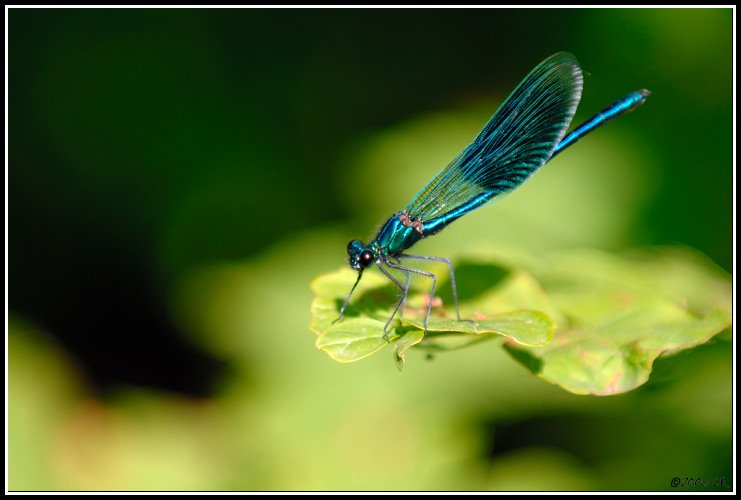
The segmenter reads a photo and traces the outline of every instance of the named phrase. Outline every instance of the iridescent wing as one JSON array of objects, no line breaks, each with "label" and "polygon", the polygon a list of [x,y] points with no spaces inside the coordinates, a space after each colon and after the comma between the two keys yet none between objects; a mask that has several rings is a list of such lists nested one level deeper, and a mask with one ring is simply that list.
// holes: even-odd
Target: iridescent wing
[{"label": "iridescent wing", "polygon": [[571,53],[561,52],[547,58],[531,71],[499,108],[474,141],[420,191],[406,208],[410,218],[424,222],[425,234],[437,232],[452,221],[498,196],[519,186],[550,158],[556,146],[562,139],[572,119],[581,96],[582,86],[582,72],[575,57]]}]

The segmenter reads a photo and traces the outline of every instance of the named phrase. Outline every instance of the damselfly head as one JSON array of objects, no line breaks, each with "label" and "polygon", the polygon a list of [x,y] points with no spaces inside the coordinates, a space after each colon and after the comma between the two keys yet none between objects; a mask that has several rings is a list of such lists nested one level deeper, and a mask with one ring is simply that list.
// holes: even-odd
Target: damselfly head
[{"label": "damselfly head", "polygon": [[349,257],[349,263],[352,268],[356,270],[360,270],[368,267],[374,262],[375,258],[374,254],[359,240],[353,240],[349,242],[347,249]]}]

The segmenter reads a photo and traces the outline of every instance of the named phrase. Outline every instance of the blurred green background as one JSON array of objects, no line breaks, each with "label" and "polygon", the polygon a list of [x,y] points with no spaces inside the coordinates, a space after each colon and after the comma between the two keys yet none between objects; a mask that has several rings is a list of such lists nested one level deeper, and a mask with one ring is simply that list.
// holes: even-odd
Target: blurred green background
[{"label": "blurred green background", "polygon": [[645,245],[681,244],[697,248],[729,273],[732,269],[732,113],[733,13],[731,9],[425,9],[181,9],[11,9],[8,14],[8,487],[12,490],[79,489],[305,490],[366,489],[548,489],[669,490],[672,477],[724,478],[732,485],[732,342],[729,334],[692,351],[658,361],[650,382],[632,393],[606,398],[575,396],[535,378],[493,342],[427,360],[412,352],[401,375],[388,354],[341,366],[316,350],[309,326],[310,278],[344,265],[347,240],[367,237],[470,141],[508,93],[541,60],[560,49],[575,53],[585,72],[584,93],[575,121],[580,122],[631,90],[648,87],[653,93],[645,105],[580,142],[503,201],[469,216],[419,246],[419,253],[450,256],[472,245],[504,245],[532,253],[589,246],[615,251]]}]

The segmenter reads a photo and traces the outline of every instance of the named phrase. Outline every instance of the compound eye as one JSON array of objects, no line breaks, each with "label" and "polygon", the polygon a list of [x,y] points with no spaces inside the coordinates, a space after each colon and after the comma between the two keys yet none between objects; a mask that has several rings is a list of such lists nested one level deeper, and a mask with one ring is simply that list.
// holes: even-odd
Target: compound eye
[{"label": "compound eye", "polygon": [[365,250],[360,256],[359,261],[362,267],[367,267],[374,261],[374,257],[372,253],[372,252]]}]

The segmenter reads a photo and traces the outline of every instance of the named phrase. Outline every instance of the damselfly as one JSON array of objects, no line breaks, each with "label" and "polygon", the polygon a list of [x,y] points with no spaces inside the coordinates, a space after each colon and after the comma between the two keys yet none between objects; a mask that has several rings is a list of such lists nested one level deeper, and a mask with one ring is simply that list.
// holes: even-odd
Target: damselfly
[{"label": "damselfly", "polygon": [[[417,194],[405,209],[392,215],[369,244],[351,240],[347,248],[350,266],[358,272],[358,277],[342,306],[337,320],[341,319],[364,271],[374,264],[401,290],[402,295],[384,328],[386,335],[393,319],[407,299],[412,273],[432,279],[424,325],[426,332],[438,278],[433,273],[403,265],[403,260],[422,260],[444,262],[449,268],[457,319],[460,320],[454,271],[451,259],[441,257],[413,255],[403,253],[421,239],[437,233],[455,220],[519,186],[549,160],[590,132],[607,122],[635,108],[646,100],[650,92],[644,89],[629,93],[566,135],[582,93],[582,72],[575,57],[571,53],[561,52],[548,57],[532,70],[505,101],[471,144],[467,147]],[[405,276],[404,284],[391,273],[392,268]]]}]

